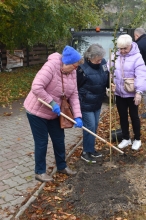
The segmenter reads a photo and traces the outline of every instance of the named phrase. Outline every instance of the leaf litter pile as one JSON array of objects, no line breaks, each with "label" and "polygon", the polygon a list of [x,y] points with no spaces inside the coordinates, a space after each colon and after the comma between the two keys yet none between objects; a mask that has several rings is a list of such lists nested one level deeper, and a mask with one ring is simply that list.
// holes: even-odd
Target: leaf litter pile
[{"label": "leaf litter pile", "polygon": [[[103,158],[98,158],[96,164],[86,163],[79,158],[82,151],[82,146],[79,146],[68,160],[67,163],[73,169],[77,170],[77,174],[73,177],[69,177],[63,174],[56,173],[53,177],[55,182],[51,183],[46,183],[45,186],[36,199],[25,211],[18,219],[23,220],[29,219],[34,220],[81,220],[142,220],[146,219],[146,143],[146,119],[140,118],[141,122],[141,133],[142,147],[137,151],[133,151],[130,146],[124,149],[125,156],[122,155],[115,150],[111,150],[110,147],[96,138],[96,149],[100,151],[103,155]],[[109,111],[102,113],[98,128],[97,134],[109,142]],[[115,105],[112,109],[112,129],[119,129],[119,118]],[[143,113],[145,108],[144,104],[141,104],[139,110],[139,116]],[[131,139],[133,136],[132,127],[130,122],[130,127]],[[117,146],[118,143],[114,142],[113,145]]]}]

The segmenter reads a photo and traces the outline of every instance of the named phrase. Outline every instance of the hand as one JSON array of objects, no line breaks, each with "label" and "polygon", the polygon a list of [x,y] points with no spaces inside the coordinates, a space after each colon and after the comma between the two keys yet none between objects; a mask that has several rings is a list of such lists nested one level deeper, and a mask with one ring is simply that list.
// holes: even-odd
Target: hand
[{"label": "hand", "polygon": [[60,107],[57,103],[53,106],[52,107],[52,111],[58,115],[59,117],[60,115]]},{"label": "hand", "polygon": [[73,119],[77,122],[76,123],[74,126],[76,128],[77,127],[81,128],[83,125],[82,119],[80,118],[77,118]]},{"label": "hand", "polygon": [[112,92],[115,92],[116,88],[116,85],[112,83],[111,84],[111,88]]},{"label": "hand", "polygon": [[135,104],[135,105],[139,105],[141,103],[142,95],[140,93],[136,93],[134,98]]},{"label": "hand", "polygon": [[106,94],[109,98],[110,94],[110,89],[108,88],[106,88]]}]

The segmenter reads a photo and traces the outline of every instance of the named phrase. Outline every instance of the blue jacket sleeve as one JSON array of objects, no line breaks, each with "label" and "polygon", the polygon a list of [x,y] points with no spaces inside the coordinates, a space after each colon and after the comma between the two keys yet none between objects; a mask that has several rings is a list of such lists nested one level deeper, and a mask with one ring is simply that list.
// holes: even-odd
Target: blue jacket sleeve
[{"label": "blue jacket sleeve", "polygon": [[81,68],[80,65],[77,70],[77,84],[78,90],[84,85],[86,81],[86,77],[84,72]]}]

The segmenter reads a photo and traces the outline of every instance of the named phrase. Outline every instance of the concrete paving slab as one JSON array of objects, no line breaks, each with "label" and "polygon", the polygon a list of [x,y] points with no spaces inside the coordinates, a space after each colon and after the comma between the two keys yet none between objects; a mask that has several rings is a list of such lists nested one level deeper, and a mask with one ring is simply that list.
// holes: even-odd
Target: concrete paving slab
[{"label": "concrete paving slab", "polygon": [[[21,207],[21,203],[24,202],[28,195],[38,186],[40,186],[40,183],[34,179],[34,144],[31,131],[29,125],[25,112],[23,108],[23,100],[19,100],[14,102],[13,104],[4,108],[0,107],[0,181],[0,219],[4,220],[4,219],[8,220],[14,218],[14,213],[17,208]],[[65,134],[66,140],[65,138],[66,149],[68,153],[70,148],[70,147],[77,144],[81,140],[82,136],[82,129],[76,128],[66,129]],[[47,156],[47,167],[55,167],[55,161],[52,144],[50,140],[49,140]],[[107,110],[108,106],[106,103],[102,107],[102,112]],[[7,214],[7,210],[9,210],[9,215]]]}]

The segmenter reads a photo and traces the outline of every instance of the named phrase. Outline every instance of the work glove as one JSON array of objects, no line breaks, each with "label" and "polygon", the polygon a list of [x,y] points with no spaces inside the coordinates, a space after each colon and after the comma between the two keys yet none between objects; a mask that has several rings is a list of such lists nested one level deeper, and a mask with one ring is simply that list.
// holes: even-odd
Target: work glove
[{"label": "work glove", "polygon": [[73,119],[77,122],[76,123],[74,126],[76,128],[77,127],[81,128],[83,125],[82,119],[80,118],[77,118]]},{"label": "work glove", "polygon": [[53,105],[52,108],[52,112],[56,113],[59,117],[60,115],[60,107],[57,103]]},{"label": "work glove", "polygon": [[139,105],[141,102],[142,97],[141,93],[136,93],[134,99],[135,104],[134,102],[135,105]]}]

